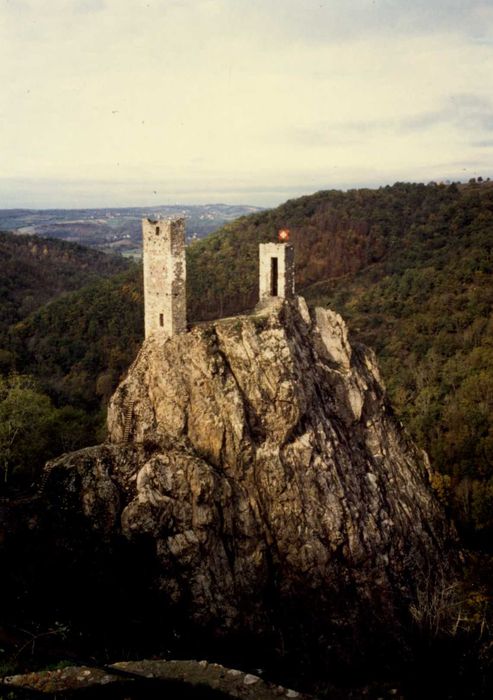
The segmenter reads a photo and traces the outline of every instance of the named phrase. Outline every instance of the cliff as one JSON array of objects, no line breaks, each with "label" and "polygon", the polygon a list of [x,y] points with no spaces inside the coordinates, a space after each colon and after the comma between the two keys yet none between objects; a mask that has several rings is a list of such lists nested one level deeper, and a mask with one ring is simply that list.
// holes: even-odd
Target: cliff
[{"label": "cliff", "polygon": [[276,300],[248,315],[206,323],[162,343],[149,338],[110,402],[108,419],[109,441],[104,445],[63,456],[49,465],[45,493],[51,503],[52,527],[68,533],[75,513],[100,540],[120,536],[141,546],[145,540],[152,566],[151,586],[166,610],[177,610],[183,622],[229,641],[246,634],[300,654],[300,650],[323,660],[354,656],[353,644],[362,649],[397,638],[418,590],[427,589],[448,570],[445,562],[450,532],[428,485],[426,457],[409,439],[392,414],[372,351],[349,345],[344,321],[333,311],[316,309],[312,318],[302,297],[292,302]]}]

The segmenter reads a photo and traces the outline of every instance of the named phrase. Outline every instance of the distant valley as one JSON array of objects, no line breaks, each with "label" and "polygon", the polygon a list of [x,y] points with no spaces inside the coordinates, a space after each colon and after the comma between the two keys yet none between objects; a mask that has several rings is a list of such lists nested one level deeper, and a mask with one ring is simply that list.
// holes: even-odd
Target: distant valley
[{"label": "distant valley", "polygon": [[134,257],[141,257],[141,221],[142,217],[165,218],[180,216],[186,217],[186,233],[188,241],[200,239],[236,218],[261,211],[260,207],[222,204],[207,204],[205,205],[168,205],[148,207],[81,209],[48,209],[44,210],[24,209],[0,209],[0,230],[13,232],[20,235],[38,235],[81,244],[108,252],[113,252]]}]

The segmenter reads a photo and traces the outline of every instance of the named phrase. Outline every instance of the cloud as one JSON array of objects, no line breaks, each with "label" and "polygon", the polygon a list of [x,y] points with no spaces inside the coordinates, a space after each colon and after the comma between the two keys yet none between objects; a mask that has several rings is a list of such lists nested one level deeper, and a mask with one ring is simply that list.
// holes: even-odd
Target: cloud
[{"label": "cloud", "polygon": [[[369,120],[364,119],[344,122],[330,122],[324,125],[319,124],[313,127],[305,129],[294,127],[289,137],[308,147],[319,147],[323,144],[328,144],[342,141],[345,145],[356,144],[369,136],[383,133],[401,135],[412,133],[421,133],[445,126],[451,126],[464,136],[470,133],[478,134],[478,132],[487,133],[493,131],[493,106],[489,98],[468,94],[457,94],[447,98],[439,108],[419,113]],[[488,144],[492,142],[486,140],[475,144]]]},{"label": "cloud", "polygon": [[105,0],[76,0],[73,4],[73,11],[80,13],[88,13],[101,12],[106,9],[107,5]]},{"label": "cloud", "polygon": [[[273,46],[288,44],[294,52],[302,45],[337,44],[358,40],[452,34],[465,37],[472,42],[490,42],[493,28],[493,9],[489,0],[412,0],[286,0],[50,0],[41,7],[39,0],[0,0],[2,10],[7,19],[14,18],[19,22],[18,29],[33,41],[42,40],[43,33],[54,37],[61,27],[70,29],[73,37],[77,37],[86,26],[77,27],[77,21],[86,16],[89,20],[96,14],[117,31],[129,31],[138,34],[144,29],[150,37],[163,30],[163,22],[166,18],[180,36],[187,27],[192,36],[197,28],[204,30],[200,40],[207,44],[216,41],[220,37],[249,34],[251,42],[261,46],[268,42]],[[109,32],[107,37],[111,42],[115,37]]]},{"label": "cloud", "polygon": [[425,113],[411,116],[402,120],[399,125],[400,130],[419,131],[429,128],[448,124],[452,125],[462,132],[493,131],[493,106],[490,99],[475,94],[458,94],[449,96],[444,105],[439,109]]},{"label": "cloud", "polygon": [[[254,9],[254,13],[245,12],[245,22],[252,22],[252,17],[262,18],[262,22],[253,20],[257,29],[261,31],[263,36],[268,33],[274,41],[281,38],[295,42],[320,43],[334,42],[338,43],[371,37],[428,35],[445,33],[458,34],[479,40],[490,36],[493,25],[493,8],[488,0],[446,0],[412,0],[315,0],[258,0],[249,0],[249,6]],[[236,7],[243,0],[231,0]]]},{"label": "cloud", "polygon": [[483,139],[485,140],[476,141],[472,142],[471,146],[478,148],[484,149],[493,148],[493,139]]},{"label": "cloud", "polygon": [[[331,185],[379,181],[378,173],[399,179],[419,173],[431,180],[440,164],[474,162],[480,142],[487,142],[493,127],[492,105],[493,47],[485,38],[492,25],[490,3],[387,0],[103,0],[51,0],[43,5],[36,0],[0,1],[0,79],[3,87],[0,108],[0,147],[3,175],[12,181],[31,183],[38,177],[46,183],[97,183],[121,201],[123,191],[138,200],[138,182],[165,182],[169,192],[229,192],[228,181],[238,193],[294,187],[321,188],[329,177]],[[84,184],[65,188],[68,197],[84,190]]]}]

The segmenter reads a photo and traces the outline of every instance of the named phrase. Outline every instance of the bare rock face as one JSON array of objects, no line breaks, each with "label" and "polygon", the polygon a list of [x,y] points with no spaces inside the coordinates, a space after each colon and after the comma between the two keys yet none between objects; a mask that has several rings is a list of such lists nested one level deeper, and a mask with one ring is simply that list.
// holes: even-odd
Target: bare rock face
[{"label": "bare rock face", "polygon": [[265,682],[258,676],[205,661],[177,660],[145,660],[138,662],[120,662],[101,668],[75,666],[57,670],[22,674],[0,678],[0,682],[11,689],[20,688],[57,697],[76,697],[78,692],[86,697],[89,688],[94,692],[100,691],[97,697],[105,697],[101,686],[119,686],[120,691],[117,696],[111,692],[105,694],[109,697],[144,697],[148,698],[163,697],[183,698],[199,700],[279,700],[283,698],[298,698],[298,700],[310,700],[309,696],[291,689]]},{"label": "bare rock face", "polygon": [[155,585],[166,604],[179,607],[191,622],[225,636],[246,631],[261,636],[276,630],[302,645],[309,636],[322,655],[337,642],[359,639],[380,624],[390,628],[403,617],[416,592],[443,564],[449,532],[428,484],[425,455],[408,438],[392,414],[372,351],[350,347],[343,319],[332,311],[317,309],[312,318],[302,297],[292,301],[277,300],[249,315],[212,322],[164,341],[147,340],[109,406],[109,444],[60,458],[51,465],[48,493],[61,502],[70,494],[70,508],[76,505],[93,529],[101,533],[119,532],[129,540],[145,537],[151,543],[156,565]]}]

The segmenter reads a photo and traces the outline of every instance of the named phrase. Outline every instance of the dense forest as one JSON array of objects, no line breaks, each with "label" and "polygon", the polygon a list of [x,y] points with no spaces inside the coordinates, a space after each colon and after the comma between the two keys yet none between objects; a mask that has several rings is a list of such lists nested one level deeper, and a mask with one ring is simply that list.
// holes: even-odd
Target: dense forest
[{"label": "dense forest", "polygon": [[[57,305],[66,308],[78,298],[69,292],[97,283],[98,295],[104,280],[114,284],[121,277],[114,274],[131,269],[131,264],[122,257],[108,255],[74,244],[27,235],[20,236],[2,232],[0,236],[0,261],[2,269],[0,288],[0,454],[1,489],[10,491],[18,487],[25,488],[35,479],[47,458],[93,442],[104,419],[99,404],[92,395],[87,404],[79,400],[73,388],[64,394],[49,389],[57,383],[52,380],[63,372],[62,367],[54,364],[59,360],[58,352],[72,332],[80,338],[81,329],[77,319],[69,319],[63,315],[57,316]],[[52,310],[58,322],[46,328],[44,342],[37,337],[34,342],[41,341],[30,363],[25,360],[29,348],[34,347],[22,337],[23,322],[38,308],[42,316]]]},{"label": "dense forest", "polygon": [[[311,304],[328,305],[340,312],[348,322],[353,339],[375,347],[396,412],[431,457],[436,490],[454,516],[464,535],[488,543],[493,527],[493,280],[493,186],[488,182],[474,182],[467,185],[423,185],[400,183],[376,190],[328,191],[292,200],[275,209],[243,217],[188,247],[189,318],[193,321],[236,313],[256,304],[258,242],[275,240],[278,228],[289,226],[296,251],[297,286]],[[95,282],[13,320],[1,354],[4,380],[0,401],[7,401],[11,392],[23,389],[18,375],[29,375],[27,391],[37,391],[48,398],[52,411],[79,412],[85,416],[84,428],[64,442],[77,445],[101,439],[104,407],[111,392],[136,353],[143,336],[141,270],[135,266],[116,276]],[[22,473],[22,460],[14,454],[10,460],[12,471]],[[32,460],[28,478],[33,478]],[[42,453],[35,466],[42,464]]]},{"label": "dense forest", "polygon": [[467,185],[421,185],[400,183],[375,190],[329,191],[293,200],[274,210],[237,221],[190,249],[191,311],[196,317],[230,313],[255,303],[258,241],[275,240],[276,230],[288,225],[296,252],[297,286],[311,305],[327,305],[341,313],[349,325],[353,341],[368,343],[376,350],[394,408],[420,445],[428,450],[434,472],[434,484],[445,505],[449,506],[463,533],[489,542],[493,526],[493,191],[491,182],[472,182]]},{"label": "dense forest", "polygon": [[123,257],[106,255],[79,245],[28,235],[18,235],[2,232],[0,236],[0,261],[2,272],[0,283],[0,332],[4,331],[8,325],[20,320],[40,306],[64,292],[75,290],[103,276],[108,276],[128,268],[128,262]]}]

